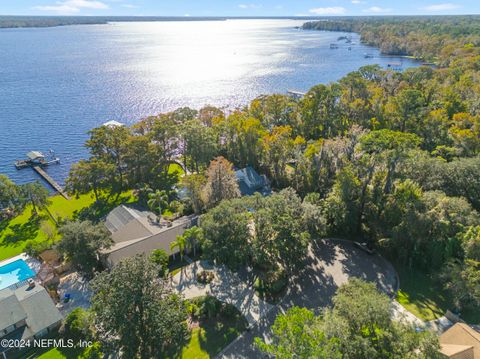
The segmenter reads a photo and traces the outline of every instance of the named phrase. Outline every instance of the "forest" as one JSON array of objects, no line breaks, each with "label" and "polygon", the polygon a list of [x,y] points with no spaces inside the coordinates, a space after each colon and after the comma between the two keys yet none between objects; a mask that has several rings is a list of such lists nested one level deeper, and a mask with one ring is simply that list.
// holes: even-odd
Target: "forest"
[{"label": "forest", "polygon": [[450,60],[458,55],[453,53],[461,48],[478,47],[480,38],[479,16],[472,15],[466,16],[405,16],[341,18],[337,20],[324,20],[304,23],[303,29],[312,30],[356,32],[361,34],[362,42],[369,45],[379,47],[384,54],[393,55],[411,56],[448,67]]},{"label": "forest", "polygon": [[10,16],[0,16],[0,28],[19,28],[42,27],[49,27],[75,25],[82,25],[105,24],[112,22],[126,22],[149,21],[220,21],[225,20],[225,18],[215,17],[196,17],[192,18],[183,16],[179,17],[144,16]]}]

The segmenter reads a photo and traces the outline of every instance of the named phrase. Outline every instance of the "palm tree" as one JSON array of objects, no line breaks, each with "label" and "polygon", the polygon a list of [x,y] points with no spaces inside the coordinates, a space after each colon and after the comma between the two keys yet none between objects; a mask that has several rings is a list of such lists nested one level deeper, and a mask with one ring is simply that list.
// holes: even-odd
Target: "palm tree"
[{"label": "palm tree", "polygon": [[163,208],[167,206],[168,202],[168,197],[167,193],[163,190],[162,191],[158,190],[155,190],[157,191],[148,194],[148,205],[153,211],[156,210],[158,211],[158,217],[159,221],[160,221],[162,214],[162,212]]},{"label": "palm tree", "polygon": [[[180,235],[179,234],[176,238],[176,240],[170,243],[170,249],[173,253],[174,252],[175,247],[176,249],[177,247],[180,255],[181,262],[183,259],[184,252],[186,248],[186,239],[184,236]],[[175,253],[172,254],[175,260]]]},{"label": "palm tree", "polygon": [[196,248],[198,243],[202,241],[204,237],[203,230],[197,226],[193,226],[192,228],[186,229],[183,236],[187,239],[187,243],[189,248],[193,249],[193,255],[195,258],[196,254]]}]

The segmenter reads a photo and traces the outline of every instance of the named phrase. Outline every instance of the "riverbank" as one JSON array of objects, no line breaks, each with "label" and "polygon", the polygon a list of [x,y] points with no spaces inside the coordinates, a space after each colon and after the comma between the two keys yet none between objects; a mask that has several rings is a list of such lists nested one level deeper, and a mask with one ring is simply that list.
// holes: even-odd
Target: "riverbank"
[{"label": "riverbank", "polygon": [[215,21],[238,20],[306,20],[304,21],[318,20],[318,17],[284,16],[286,17],[219,17],[215,16],[209,17],[181,16],[18,16],[8,15],[0,16],[0,29],[5,28],[32,28],[53,27],[75,25],[101,25],[116,22],[175,22],[180,21],[184,22],[201,21]]},{"label": "riverbank", "polygon": [[[30,170],[17,171],[13,165],[16,159],[23,158],[27,152],[34,150],[45,152],[52,148],[61,160],[61,164],[47,169],[48,174],[63,186],[71,165],[88,156],[84,144],[88,137],[87,132],[110,120],[115,120],[127,125],[133,124],[145,117],[186,107],[198,110],[208,104],[220,108],[241,108],[260,95],[283,94],[289,89],[305,92],[315,85],[334,82],[363,66],[377,64],[384,68],[394,62],[403,62],[402,69],[418,66],[418,62],[408,59],[381,58],[377,49],[359,44],[359,35],[353,34],[351,51],[347,46],[332,50],[329,45],[344,33],[302,31],[294,28],[304,24],[304,20],[245,20],[186,22],[113,23],[106,26],[65,26],[29,30],[23,29],[1,30],[3,50],[0,55],[4,79],[0,84],[2,119],[0,123],[0,171],[19,184],[37,180],[38,176]],[[372,53],[375,58],[365,58],[364,53]]]},{"label": "riverbank", "polygon": [[150,16],[146,17],[140,16],[61,16],[0,16],[0,29],[5,28],[32,28],[53,27],[75,25],[101,25],[113,22],[130,22],[181,21],[224,21],[227,19],[223,17],[154,17]]}]

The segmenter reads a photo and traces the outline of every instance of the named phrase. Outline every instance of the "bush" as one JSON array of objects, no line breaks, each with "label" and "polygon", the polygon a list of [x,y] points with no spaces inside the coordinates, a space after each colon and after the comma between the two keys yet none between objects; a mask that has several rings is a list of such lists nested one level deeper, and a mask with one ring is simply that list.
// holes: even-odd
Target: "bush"
[{"label": "bush", "polygon": [[189,312],[191,310],[195,317],[199,319],[205,319],[212,318],[217,316],[222,312],[224,305],[223,303],[219,301],[215,298],[211,296],[204,296],[202,297],[194,298],[190,300]]},{"label": "bush", "polygon": [[91,346],[89,347],[77,358],[80,359],[103,359],[104,357],[103,353],[101,352],[101,348],[100,343],[96,342]]},{"label": "bush", "polygon": [[37,257],[43,252],[48,249],[52,248],[52,244],[48,241],[42,241],[38,242],[33,240],[29,240],[26,244],[24,250],[29,256],[33,257]]},{"label": "bush", "polygon": [[82,308],[76,308],[66,317],[63,324],[61,329],[61,333],[68,339],[73,339],[74,341],[85,340],[91,340],[93,336],[92,333],[92,318],[90,313],[86,310]]},{"label": "bush", "polygon": [[170,202],[169,207],[170,211],[175,214],[182,215],[184,210],[184,206],[182,202],[174,200],[175,201]]},{"label": "bush", "polygon": [[160,277],[164,277],[166,272],[168,268],[169,257],[165,250],[159,249],[158,249],[153,251],[150,257],[151,262],[155,263],[159,268],[159,275]]},{"label": "bush", "polygon": [[281,271],[272,271],[261,274],[256,280],[254,284],[254,288],[259,294],[263,299],[275,301],[275,297],[276,297],[284,290],[288,283],[288,277],[285,272]]},{"label": "bush", "polygon": [[197,274],[197,281],[202,284],[208,284],[212,282],[215,277],[214,273],[211,271],[202,271]]},{"label": "bush", "polygon": [[223,306],[221,311],[224,316],[228,318],[235,318],[239,313],[237,309],[234,305],[225,303]]}]

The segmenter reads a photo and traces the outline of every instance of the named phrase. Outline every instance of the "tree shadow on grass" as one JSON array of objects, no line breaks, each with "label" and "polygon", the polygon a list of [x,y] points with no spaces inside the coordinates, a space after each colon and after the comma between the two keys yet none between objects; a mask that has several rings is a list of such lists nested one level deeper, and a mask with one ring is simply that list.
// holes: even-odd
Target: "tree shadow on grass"
[{"label": "tree shadow on grass", "polygon": [[190,331],[187,335],[180,339],[176,346],[172,347],[166,352],[164,352],[162,357],[164,357],[170,359],[181,359],[183,350],[189,343],[190,342],[192,333]]},{"label": "tree shadow on grass", "polygon": [[0,221],[0,236],[3,232],[8,226],[10,222],[10,220],[5,219]]},{"label": "tree shadow on grass", "polygon": [[34,239],[37,235],[39,230],[42,217],[37,215],[32,215],[26,223],[18,224],[13,225],[9,227],[11,233],[6,234],[3,240],[3,244],[9,246],[13,246],[18,245],[26,241]]},{"label": "tree shadow on grass", "polygon": [[131,194],[123,194],[117,197],[103,197],[89,206],[77,211],[73,212],[73,220],[78,221],[76,220],[83,221],[88,220],[92,222],[97,223],[103,219],[116,207],[122,204],[128,203],[131,198]]},{"label": "tree shadow on grass", "polygon": [[400,277],[400,291],[398,295],[399,302],[402,304],[413,304],[422,315],[422,316],[432,320],[432,313],[434,317],[440,317],[444,315],[447,309],[452,309],[453,305],[452,301],[448,294],[434,279],[431,275],[415,269],[406,268],[397,264],[396,267]]},{"label": "tree shadow on grass", "polygon": [[237,311],[228,316],[223,314],[216,318],[206,319],[200,321],[200,327],[204,330],[199,333],[199,342],[201,349],[209,354],[213,358],[224,348],[246,330],[248,324],[244,317],[233,307],[232,311]]}]

